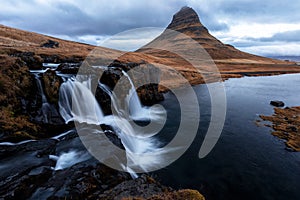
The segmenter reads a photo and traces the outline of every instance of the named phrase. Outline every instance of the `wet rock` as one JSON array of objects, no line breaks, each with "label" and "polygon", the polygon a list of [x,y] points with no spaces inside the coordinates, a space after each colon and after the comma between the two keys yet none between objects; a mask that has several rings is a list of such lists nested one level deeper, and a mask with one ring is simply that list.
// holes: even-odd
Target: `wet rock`
[{"label": "wet rock", "polygon": [[39,185],[44,183],[45,182],[50,178],[52,174],[52,170],[49,168],[43,167],[43,169],[35,172],[30,175],[25,174],[27,173],[17,174],[14,176],[9,177],[0,183],[1,188],[0,191],[0,198],[7,199],[26,199],[30,197],[33,192],[37,189]]},{"label": "wet rock", "polygon": [[4,144],[0,145],[0,157],[3,158],[9,157],[15,155],[19,153],[29,152],[33,152],[40,157],[54,152],[57,141],[50,139],[45,139],[47,140],[31,141],[22,144],[16,145],[11,145],[10,143],[6,143],[7,145]]},{"label": "wet rock", "polygon": [[96,88],[95,97],[96,99],[100,105],[102,109],[104,115],[110,115],[112,114],[111,103],[111,99],[109,95],[99,87]]},{"label": "wet rock", "polygon": [[283,101],[280,101],[276,100],[274,101],[270,101],[270,104],[276,107],[284,107],[284,105],[285,105]]},{"label": "wet rock", "polygon": [[144,85],[137,90],[138,93],[140,97],[141,101],[142,104],[145,105],[150,106],[154,104],[164,100],[164,97],[162,93],[158,92],[158,84],[152,83],[154,84],[150,84]]},{"label": "wet rock", "polygon": [[42,45],[41,43],[41,47],[50,48],[58,48],[59,46],[59,42],[51,40],[47,40],[49,41],[43,43]]},{"label": "wet rock", "polygon": [[61,85],[63,81],[60,77],[56,75],[55,71],[51,70],[47,70],[42,76],[43,83],[45,94],[47,98],[49,103],[56,104],[58,104],[59,92],[60,85]]},{"label": "wet rock", "polygon": [[46,194],[49,199],[57,199],[61,198],[76,199],[98,199],[98,196],[104,192],[108,188],[112,188],[117,185],[126,180],[130,179],[130,176],[126,173],[117,171],[107,167],[101,164],[92,164],[88,162],[80,163],[69,168],[63,170],[55,171],[52,177],[44,184],[40,184],[38,189],[32,194],[31,199],[36,199]]},{"label": "wet rock", "polygon": [[136,84],[134,85],[140,85],[142,86],[138,87],[137,92],[141,100],[142,104],[147,105],[152,105],[160,101],[164,100],[163,94],[159,92],[158,87],[160,80],[161,73],[160,69],[151,64],[142,64],[138,66],[137,70],[133,69],[132,78]]},{"label": "wet rock", "polygon": [[56,71],[59,71],[60,73],[69,74],[77,74],[78,71],[81,65],[81,63],[64,63],[60,64],[57,68]]},{"label": "wet rock", "polygon": [[[119,87],[117,93],[121,99],[125,99],[128,93],[131,88],[130,82],[126,78],[120,79],[123,75],[122,70],[127,71],[135,86],[141,86],[137,88],[137,93],[140,98],[142,104],[147,105],[152,105],[164,99],[163,94],[159,92],[158,88],[158,84],[160,81],[160,69],[150,64],[144,64],[130,63],[126,64],[119,62],[114,61],[114,65],[105,70],[100,80],[100,81],[106,85],[110,87],[109,88],[113,89],[117,83]],[[122,81],[118,83],[121,79]],[[101,95],[104,96],[106,95]]]}]

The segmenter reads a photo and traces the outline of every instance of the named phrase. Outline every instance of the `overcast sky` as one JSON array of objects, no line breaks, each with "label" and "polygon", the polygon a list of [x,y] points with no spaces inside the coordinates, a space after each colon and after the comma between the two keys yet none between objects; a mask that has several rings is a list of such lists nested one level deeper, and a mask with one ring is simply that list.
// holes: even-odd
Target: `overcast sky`
[{"label": "overcast sky", "polygon": [[[210,31],[215,36],[224,42],[231,44],[242,50],[262,55],[296,55],[300,56],[300,0],[286,1],[288,0],[168,0],[164,1],[160,0],[28,0],[24,1],[16,0],[0,0],[0,23],[4,25],[46,34],[67,39],[84,42],[92,44],[100,44],[111,36],[130,29],[145,27],[165,27],[170,23],[173,14],[177,12],[180,8],[186,5],[194,8],[199,15],[201,21]],[[146,42],[156,35],[155,34],[148,34],[148,38],[139,41]]]}]

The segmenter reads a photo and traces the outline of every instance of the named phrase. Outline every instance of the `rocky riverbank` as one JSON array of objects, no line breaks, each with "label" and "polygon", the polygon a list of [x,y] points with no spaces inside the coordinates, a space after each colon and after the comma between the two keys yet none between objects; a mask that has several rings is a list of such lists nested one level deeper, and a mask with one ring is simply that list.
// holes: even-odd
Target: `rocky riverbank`
[{"label": "rocky riverbank", "polygon": [[[171,188],[162,185],[151,177],[145,174],[139,176],[139,178],[132,179],[129,173],[117,171],[103,165],[89,155],[85,148],[81,143],[77,135],[76,131],[70,131],[57,137],[35,141],[28,141],[20,144],[0,143],[0,157],[1,163],[0,180],[0,198],[7,199],[108,199],[190,199],[205,199],[198,191],[190,190],[182,190],[176,191]],[[118,140],[115,136],[111,136],[110,140]]]},{"label": "rocky riverbank", "polygon": [[300,107],[298,106],[296,107],[274,108],[274,114],[271,116],[260,115],[260,118],[265,121],[268,121],[272,123],[271,125],[267,124],[264,125],[271,127],[273,129],[272,134],[273,135],[277,137],[286,141],[285,143],[288,149],[295,151],[300,151]]}]

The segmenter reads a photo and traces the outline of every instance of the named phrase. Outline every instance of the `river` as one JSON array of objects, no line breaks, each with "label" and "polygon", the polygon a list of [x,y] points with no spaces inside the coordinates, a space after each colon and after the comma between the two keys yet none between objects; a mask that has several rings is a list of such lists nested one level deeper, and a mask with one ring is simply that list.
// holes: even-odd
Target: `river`
[{"label": "river", "polygon": [[[225,124],[220,139],[210,154],[202,159],[198,159],[198,154],[201,144],[206,133],[210,116],[210,98],[206,85],[201,85],[195,86],[194,89],[198,97],[201,115],[200,122],[200,127],[196,137],[192,145],[182,157],[166,168],[155,173],[163,183],[170,185],[176,188],[194,188],[204,193],[208,200],[221,199],[300,199],[300,153],[287,151],[283,141],[271,135],[271,129],[263,126],[257,126],[254,122],[259,118],[259,114],[269,115],[273,113],[273,107],[269,104],[270,100],[281,100],[285,102],[286,106],[295,106],[300,105],[300,74],[292,74],[290,75],[284,75],[264,77],[246,77],[238,79],[230,79],[225,82],[227,101],[227,111]],[[172,136],[171,132],[176,132],[180,119],[177,118],[179,112],[178,103],[175,97],[172,93],[165,94],[165,100],[162,104],[166,109],[168,114],[172,119],[164,130],[167,136],[161,133],[162,140],[168,141]],[[184,89],[180,95],[185,96]],[[185,117],[189,117],[189,113],[185,113]]]}]

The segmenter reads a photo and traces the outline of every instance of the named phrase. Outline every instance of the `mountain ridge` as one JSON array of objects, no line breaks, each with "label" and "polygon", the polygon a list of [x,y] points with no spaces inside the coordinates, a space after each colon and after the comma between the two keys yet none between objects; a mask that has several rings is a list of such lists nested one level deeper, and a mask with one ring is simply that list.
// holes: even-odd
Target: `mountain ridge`
[{"label": "mountain ridge", "polygon": [[[201,22],[198,15],[195,10],[190,7],[184,6],[178,12],[174,14],[172,19],[170,23],[165,30],[170,30],[176,31],[186,35],[200,44],[208,53],[214,60],[233,59],[265,59],[264,57],[255,55],[249,53],[243,52],[228,44],[225,44],[209,33],[209,31]],[[161,35],[154,39],[154,41],[158,41],[162,42],[164,38],[168,38],[168,34],[167,31],[164,31]],[[138,50],[138,52],[142,52],[147,53],[147,50],[144,49],[147,48],[147,44]],[[185,41],[179,40],[177,42],[175,37],[173,43],[178,43],[178,45],[184,45]],[[153,44],[153,41],[149,42]]]}]

